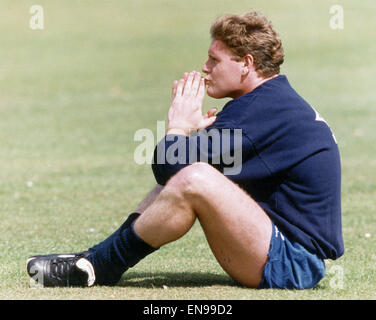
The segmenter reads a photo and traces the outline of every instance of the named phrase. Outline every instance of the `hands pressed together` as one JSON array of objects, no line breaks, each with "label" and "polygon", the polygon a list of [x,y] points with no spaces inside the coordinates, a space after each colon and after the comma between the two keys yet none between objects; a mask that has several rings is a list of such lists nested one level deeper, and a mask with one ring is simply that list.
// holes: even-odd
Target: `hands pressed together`
[{"label": "hands pressed together", "polygon": [[179,134],[188,136],[190,131],[203,129],[213,124],[216,119],[215,113],[217,112],[217,108],[211,108],[204,116],[202,113],[202,106],[205,95],[205,82],[200,73],[195,71],[188,73],[184,73],[183,78],[178,81],[174,81],[173,85],[172,102],[168,114],[168,125],[167,134]]}]

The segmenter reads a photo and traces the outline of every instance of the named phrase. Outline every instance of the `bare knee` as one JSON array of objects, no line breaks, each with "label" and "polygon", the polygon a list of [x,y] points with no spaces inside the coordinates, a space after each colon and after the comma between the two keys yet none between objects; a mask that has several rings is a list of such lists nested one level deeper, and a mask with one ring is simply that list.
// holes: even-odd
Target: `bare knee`
[{"label": "bare knee", "polygon": [[219,174],[221,173],[207,163],[200,162],[196,162],[180,170],[176,175],[171,178],[167,184],[167,186],[174,188],[174,190],[179,191],[183,195],[187,197],[193,197],[199,195],[205,191],[205,187],[208,181],[212,178],[213,174]]}]

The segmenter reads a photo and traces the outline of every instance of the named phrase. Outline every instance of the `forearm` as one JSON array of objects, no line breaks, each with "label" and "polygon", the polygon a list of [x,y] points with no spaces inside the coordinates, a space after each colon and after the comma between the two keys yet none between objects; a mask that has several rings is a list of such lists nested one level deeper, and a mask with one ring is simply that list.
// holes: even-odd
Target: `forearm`
[{"label": "forearm", "polygon": [[195,162],[205,162],[212,165],[225,174],[238,174],[244,158],[252,151],[252,147],[247,139],[243,139],[243,135],[239,129],[223,129],[212,127],[211,129],[198,131],[197,134],[193,134],[189,136],[168,134],[158,144],[155,148],[152,169],[157,182],[163,185],[175,174],[184,167]]}]

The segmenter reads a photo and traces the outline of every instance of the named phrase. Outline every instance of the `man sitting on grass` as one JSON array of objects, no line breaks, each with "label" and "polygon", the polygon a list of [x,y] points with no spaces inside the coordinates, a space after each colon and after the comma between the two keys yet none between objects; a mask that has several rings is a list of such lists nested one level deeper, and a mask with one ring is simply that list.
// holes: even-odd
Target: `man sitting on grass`
[{"label": "man sitting on grass", "polygon": [[[168,127],[166,135],[156,146],[152,168],[157,185],[117,231],[102,242],[83,252],[70,254],[56,254],[33,256],[27,261],[27,270],[30,276],[46,286],[74,286],[115,285],[126,270],[162,246],[178,239],[187,233],[198,219],[212,251],[222,268],[234,279],[242,285],[254,288],[293,288],[302,289],[314,287],[325,275],[324,259],[336,259],[344,253],[341,224],[341,178],[340,159],[337,144],[328,125],[311,106],[295,92],[284,75],[280,75],[280,66],[284,60],[282,44],[270,22],[257,12],[238,15],[225,15],[217,19],[211,26],[212,41],[208,53],[208,59],[201,70],[207,75],[203,79],[198,72],[185,73],[181,79],[173,83],[173,96],[168,115]],[[203,115],[202,107],[206,86],[208,96],[218,99],[228,97],[232,98],[217,115],[215,107]],[[240,164],[231,168],[226,160],[231,156],[240,158]],[[190,161],[192,153],[197,155],[197,161]],[[228,138],[230,143],[222,143]]]}]

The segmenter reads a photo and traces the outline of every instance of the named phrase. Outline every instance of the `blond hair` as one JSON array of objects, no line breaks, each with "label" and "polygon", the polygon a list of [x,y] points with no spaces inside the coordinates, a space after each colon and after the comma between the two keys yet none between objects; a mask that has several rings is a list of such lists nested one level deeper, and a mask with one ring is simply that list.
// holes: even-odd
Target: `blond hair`
[{"label": "blond hair", "polygon": [[268,21],[266,17],[257,12],[252,12],[239,15],[224,15],[216,19],[213,23],[210,29],[211,38],[214,40],[221,40],[237,58],[241,58],[248,54],[253,56],[256,72],[264,78],[279,74],[280,70],[280,66],[284,60],[284,52],[281,41],[278,37],[277,33],[273,28],[271,22]]}]

